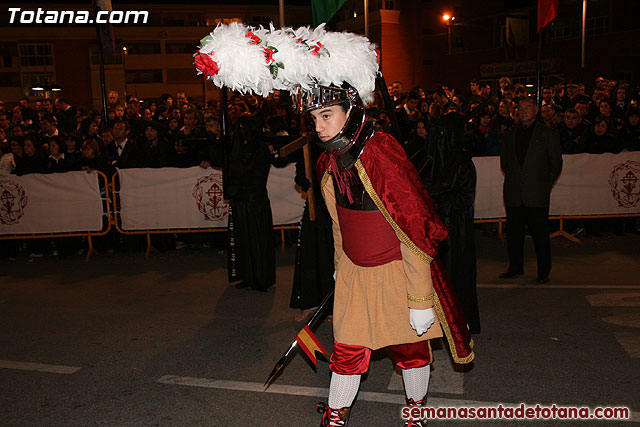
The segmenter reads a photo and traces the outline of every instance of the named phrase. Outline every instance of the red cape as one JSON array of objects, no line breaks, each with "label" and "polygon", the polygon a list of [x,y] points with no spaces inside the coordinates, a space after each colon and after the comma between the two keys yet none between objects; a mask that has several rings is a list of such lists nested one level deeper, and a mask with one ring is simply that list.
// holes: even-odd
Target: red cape
[{"label": "red cape", "polygon": [[[401,240],[423,259],[431,264],[431,271],[435,295],[434,308],[448,341],[453,358],[456,363],[469,363],[474,359],[473,344],[465,317],[448,275],[437,257],[438,246],[449,234],[443,222],[438,217],[432,201],[413,165],[409,160],[400,144],[391,135],[377,131],[367,143],[363,152],[355,166],[367,191]],[[325,152],[318,158],[317,169],[322,185],[328,177],[329,167],[329,156]]]}]

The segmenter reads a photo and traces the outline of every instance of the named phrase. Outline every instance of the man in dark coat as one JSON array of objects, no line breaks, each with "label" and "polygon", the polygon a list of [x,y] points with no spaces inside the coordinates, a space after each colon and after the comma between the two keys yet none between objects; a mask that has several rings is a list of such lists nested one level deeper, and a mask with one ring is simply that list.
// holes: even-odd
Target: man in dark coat
[{"label": "man in dark coat", "polygon": [[430,127],[428,141],[411,159],[434,202],[437,213],[449,231],[449,237],[440,245],[439,256],[450,278],[463,310],[471,333],[480,333],[480,322],[478,306],[476,281],[477,275],[474,230],[474,206],[476,182],[476,169],[469,153],[462,150],[466,137],[464,129],[464,123],[457,120],[457,113],[449,113]]},{"label": "man in dark coat", "polygon": [[556,130],[536,121],[537,108],[532,98],[525,98],[519,103],[521,123],[508,131],[502,139],[501,166],[505,176],[504,187],[504,201],[506,208],[509,267],[499,278],[509,278],[524,274],[524,245],[525,225],[529,227],[533,239],[537,257],[537,283],[548,283],[551,269],[550,239],[548,222],[550,198],[550,192],[562,169],[562,152],[559,134]]},{"label": "man in dark coat", "polygon": [[111,165],[119,169],[132,168],[144,167],[144,154],[138,145],[135,140],[129,139],[129,124],[124,121],[116,121],[113,126],[114,141],[105,148],[105,156]]},{"label": "man in dark coat", "polygon": [[266,292],[275,282],[275,258],[272,214],[267,189],[267,179],[271,164],[271,155],[265,143],[260,124],[252,116],[242,116],[237,121],[232,138],[228,186],[228,191],[233,218],[234,234],[241,283],[235,286],[239,288],[251,288],[258,291]]}]

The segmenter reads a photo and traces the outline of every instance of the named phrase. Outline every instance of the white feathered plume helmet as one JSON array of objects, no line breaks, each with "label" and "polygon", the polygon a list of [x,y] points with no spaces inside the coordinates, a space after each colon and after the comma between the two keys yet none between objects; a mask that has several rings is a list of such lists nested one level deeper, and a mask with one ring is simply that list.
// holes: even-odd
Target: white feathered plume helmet
[{"label": "white feathered plume helmet", "polygon": [[318,85],[342,87],[345,82],[357,91],[365,104],[373,101],[375,81],[379,68],[379,55],[377,49],[366,37],[351,33],[326,31],[323,24],[314,29],[309,27],[292,28],[286,27],[275,29],[271,24],[269,29],[248,27],[238,22],[227,25],[219,25],[207,36],[201,40],[201,47],[194,56],[198,74],[204,74],[218,87],[225,87],[245,93],[250,92],[264,97],[275,90],[286,90],[295,94],[301,91],[307,92]]}]

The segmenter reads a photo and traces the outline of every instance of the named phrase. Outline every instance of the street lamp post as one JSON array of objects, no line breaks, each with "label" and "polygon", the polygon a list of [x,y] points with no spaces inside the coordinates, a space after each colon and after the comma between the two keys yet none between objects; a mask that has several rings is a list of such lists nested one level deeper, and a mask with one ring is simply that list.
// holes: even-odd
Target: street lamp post
[{"label": "street lamp post", "polygon": [[125,57],[128,53],[128,50],[126,46],[122,46],[122,61],[123,65],[124,83],[124,94],[126,100],[127,92],[127,87],[126,64]]},{"label": "street lamp post", "polygon": [[452,53],[452,31],[451,27],[452,25],[452,21],[455,20],[455,16],[450,15],[449,13],[444,13],[446,14],[443,14],[442,18],[445,22],[447,26],[448,46],[448,54],[451,55]]}]

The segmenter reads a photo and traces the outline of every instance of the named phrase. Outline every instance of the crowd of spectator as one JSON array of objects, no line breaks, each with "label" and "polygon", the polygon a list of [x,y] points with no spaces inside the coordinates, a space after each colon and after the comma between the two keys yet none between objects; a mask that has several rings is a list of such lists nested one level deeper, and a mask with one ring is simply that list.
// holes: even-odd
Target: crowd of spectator
[{"label": "crowd of spectator", "polygon": [[[156,100],[145,103],[130,95],[123,101],[115,90],[108,94],[106,124],[101,112],[71,105],[66,98],[30,100],[26,97],[10,109],[0,100],[0,149],[4,155],[0,165],[4,174],[52,173],[79,170],[100,170],[110,175],[116,168],[209,166],[222,164],[220,109],[219,102],[211,100],[205,106],[194,103],[181,91],[175,95],[163,94]],[[519,120],[518,100],[528,95],[529,88],[502,77],[495,91],[489,84],[471,80],[468,93],[442,85],[430,91],[416,86],[405,92],[401,82],[395,82],[388,88],[401,132],[399,139],[403,141],[408,152],[424,143],[432,126],[448,118],[464,124],[464,136],[458,143],[472,156],[500,155],[500,136]],[[589,153],[593,154],[640,150],[640,112],[638,88],[632,88],[626,83],[598,77],[590,94],[585,90],[585,84],[559,81],[542,87],[539,121],[560,131],[564,154]],[[267,135],[294,135],[299,132],[300,120],[293,112],[288,94],[276,92],[265,98],[236,94],[229,99],[229,116],[232,126],[241,115],[252,115],[260,119]],[[378,91],[375,102],[367,108],[378,129],[392,131],[392,118]]]},{"label": "crowd of spectator", "polygon": [[[409,154],[414,146],[419,146],[432,126],[438,124],[446,117],[449,123],[454,116],[456,122],[464,123],[464,137],[459,140],[462,148],[472,156],[494,156],[500,154],[502,135],[511,127],[519,122],[518,101],[524,97],[531,96],[530,89],[521,84],[513,84],[509,77],[501,77],[495,92],[489,84],[474,80],[470,82],[469,93],[464,93],[444,85],[428,92],[417,86],[404,93],[402,82],[395,82],[389,88]],[[560,132],[564,154],[590,153],[595,154],[640,150],[640,97],[637,87],[633,88],[626,82],[597,77],[592,92],[588,94],[583,83],[557,81],[542,86],[538,120]],[[370,109],[370,115],[377,117],[383,129],[390,125],[387,112],[379,104]]]},{"label": "crowd of spectator", "polygon": [[[116,90],[108,93],[106,115],[101,111],[72,104],[63,96],[54,100],[22,98],[18,105],[8,107],[0,100],[0,175],[100,170],[110,177],[119,168],[204,167],[221,167],[225,161],[221,134],[221,110],[219,101],[211,100],[204,105],[198,105],[180,90],[176,95],[164,94],[153,100],[142,101],[131,94],[122,99]],[[457,126],[462,130],[456,138],[457,145],[471,156],[495,156],[500,154],[502,134],[519,121],[518,102],[533,90],[521,84],[514,84],[509,77],[501,77],[497,88],[478,80],[471,81],[467,92],[441,85],[430,91],[416,85],[406,92],[399,80],[388,87],[392,105],[385,105],[380,91],[366,110],[378,129],[396,134],[410,157],[428,142],[430,132],[438,126]],[[640,96],[637,89],[625,82],[598,77],[589,92],[584,83],[556,81],[542,86],[538,120],[560,132],[564,154],[589,153],[593,154],[640,150]],[[294,113],[289,93],[277,91],[264,98],[249,94],[233,94],[229,99],[228,112],[231,130],[240,116],[252,115],[262,123],[267,145],[283,136],[300,134],[301,119]]]}]

